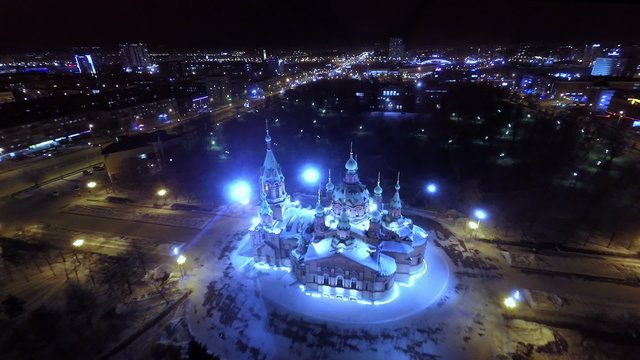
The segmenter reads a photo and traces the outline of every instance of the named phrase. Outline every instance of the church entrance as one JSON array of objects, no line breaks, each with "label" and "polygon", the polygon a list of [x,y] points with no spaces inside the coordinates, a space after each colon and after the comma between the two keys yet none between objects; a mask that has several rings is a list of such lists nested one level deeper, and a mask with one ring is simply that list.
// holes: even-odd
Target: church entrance
[{"label": "church entrance", "polygon": [[343,278],[339,277],[341,278],[337,278],[337,281],[336,286],[339,287],[343,287]]}]

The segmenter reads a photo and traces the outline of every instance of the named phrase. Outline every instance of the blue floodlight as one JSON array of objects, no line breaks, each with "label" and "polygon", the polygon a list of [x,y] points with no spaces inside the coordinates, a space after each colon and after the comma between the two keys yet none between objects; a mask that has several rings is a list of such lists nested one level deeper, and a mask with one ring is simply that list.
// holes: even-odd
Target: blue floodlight
[{"label": "blue floodlight", "polygon": [[303,169],[302,177],[305,182],[311,184],[315,184],[319,181],[320,177],[320,174],[318,170],[314,168],[310,167]]},{"label": "blue floodlight", "polygon": [[431,194],[437,193],[438,189],[437,185],[433,183],[429,183],[426,188],[427,192]]},{"label": "blue floodlight", "polygon": [[247,205],[250,201],[251,189],[249,185],[246,181],[242,180],[235,180],[229,187],[229,195],[232,201],[238,202],[243,205]]},{"label": "blue floodlight", "polygon": [[480,209],[476,209],[474,212],[474,215],[477,219],[482,220],[486,219],[488,215],[487,214],[484,210]]},{"label": "blue floodlight", "polygon": [[512,295],[512,296],[515,300],[520,301],[522,297],[521,294],[519,290],[515,290]]}]

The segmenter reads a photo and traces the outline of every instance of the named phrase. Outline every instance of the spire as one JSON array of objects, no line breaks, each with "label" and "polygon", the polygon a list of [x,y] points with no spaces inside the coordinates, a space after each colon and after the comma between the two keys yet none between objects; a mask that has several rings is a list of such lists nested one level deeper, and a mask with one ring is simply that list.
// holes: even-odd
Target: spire
[{"label": "spire", "polygon": [[328,181],[325,187],[328,193],[332,192],[333,191],[335,187],[333,183],[332,185],[331,178],[331,171],[329,167],[328,174]]},{"label": "spire", "polygon": [[383,190],[380,185],[380,172],[378,172],[377,184],[374,190],[375,195],[380,196],[382,195]]},{"label": "spire", "polygon": [[324,208],[322,207],[321,200],[321,188],[319,184],[318,188],[317,199],[316,209],[315,207],[316,214],[314,214],[318,217],[320,217],[324,216]]},{"label": "spire", "polygon": [[345,165],[346,170],[351,173],[353,173],[357,172],[358,166],[357,162],[354,158],[353,153],[353,144],[351,141],[350,150],[350,155],[348,160]]},{"label": "spire", "polygon": [[396,190],[391,200],[391,204],[390,204],[392,209],[401,209],[402,205],[399,192],[400,188],[399,180],[400,174],[400,172],[398,172],[397,183],[396,181],[395,190]]},{"label": "spire", "polygon": [[266,119],[265,118],[265,123],[266,133],[265,140],[267,145],[267,149],[270,150],[271,148],[271,138],[269,132],[268,124],[268,120]]}]

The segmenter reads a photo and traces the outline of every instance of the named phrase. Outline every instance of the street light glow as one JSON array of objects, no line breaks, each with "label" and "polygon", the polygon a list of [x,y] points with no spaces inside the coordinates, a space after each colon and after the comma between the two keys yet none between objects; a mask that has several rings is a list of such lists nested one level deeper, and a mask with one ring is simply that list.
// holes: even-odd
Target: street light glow
[{"label": "street light glow", "polygon": [[84,244],[85,240],[83,239],[77,239],[73,241],[72,245],[75,247],[80,247]]},{"label": "street light glow", "polygon": [[310,167],[308,167],[304,171],[303,170],[302,177],[305,182],[310,184],[314,184],[318,182],[320,178],[320,174],[318,170],[314,168]]},{"label": "street light glow", "polygon": [[484,210],[480,209],[477,209],[474,211],[474,215],[477,219],[482,220],[486,219],[487,218],[487,214]]},{"label": "street light glow", "polygon": [[94,181],[90,181],[85,185],[89,188],[92,189],[96,187],[97,185],[98,184]]},{"label": "street light glow", "polygon": [[186,261],[186,257],[183,255],[179,255],[176,260],[177,264],[179,265],[183,265]]},{"label": "street light glow", "polygon": [[477,222],[473,221],[469,221],[468,223],[469,229],[470,227],[473,231],[474,230],[478,229],[479,225]]},{"label": "street light glow", "polygon": [[157,191],[157,195],[162,197],[166,195],[167,194],[167,190],[165,189],[160,189]]},{"label": "street light glow", "polygon": [[246,181],[242,180],[237,180],[230,185],[229,195],[233,201],[238,202],[243,205],[247,205],[250,201],[251,189],[249,185]]},{"label": "street light glow", "polygon": [[517,304],[516,300],[512,297],[506,297],[503,302],[503,303],[506,308],[511,309],[515,308],[517,305]]},{"label": "street light glow", "polygon": [[426,188],[427,192],[431,194],[436,193],[438,189],[436,184],[432,183],[429,183]]}]

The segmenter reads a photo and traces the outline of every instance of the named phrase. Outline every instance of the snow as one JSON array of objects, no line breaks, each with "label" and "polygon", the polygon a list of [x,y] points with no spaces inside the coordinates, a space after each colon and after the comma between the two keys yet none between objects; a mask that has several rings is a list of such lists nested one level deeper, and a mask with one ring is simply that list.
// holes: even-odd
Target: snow
[{"label": "snow", "polygon": [[380,250],[385,252],[387,251],[399,253],[411,253],[413,249],[410,245],[405,244],[398,241],[382,241],[379,245]]},{"label": "snow", "polygon": [[[382,323],[401,319],[421,311],[440,300],[444,292],[452,287],[450,283],[450,273],[446,257],[441,250],[433,246],[428,246],[425,256],[426,267],[424,271],[415,275],[405,284],[397,282],[390,298],[377,302],[372,307],[370,302],[359,302],[351,301],[346,298],[324,297],[320,294],[305,292],[303,287],[287,269],[258,269],[257,283],[262,297],[292,312],[318,319],[345,323]],[[361,241],[355,247],[354,251],[338,254],[359,261],[363,261],[370,266],[377,267],[375,260],[369,253],[373,247]],[[230,255],[234,266],[239,272],[248,272],[252,267],[252,259],[241,256],[242,250],[251,244],[246,235],[237,250]],[[312,251],[320,254],[312,256],[329,256],[336,255],[331,246],[331,239],[328,238],[310,246],[307,255]],[[392,258],[381,253],[381,267],[383,271],[395,271],[395,263]],[[331,312],[325,309],[331,307]]]}]

